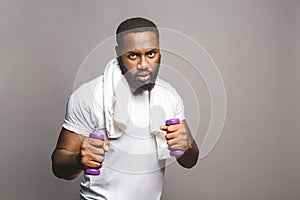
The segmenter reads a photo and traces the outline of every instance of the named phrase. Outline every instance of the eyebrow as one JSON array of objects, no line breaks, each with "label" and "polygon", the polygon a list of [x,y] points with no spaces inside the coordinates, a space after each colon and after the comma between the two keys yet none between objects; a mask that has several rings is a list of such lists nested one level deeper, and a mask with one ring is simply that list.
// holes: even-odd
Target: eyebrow
[{"label": "eyebrow", "polygon": [[[141,53],[133,50],[130,51],[129,51],[125,54],[139,54]],[[152,51],[156,52],[158,49],[159,48],[154,48],[146,52],[146,54],[150,52],[154,52]]]}]

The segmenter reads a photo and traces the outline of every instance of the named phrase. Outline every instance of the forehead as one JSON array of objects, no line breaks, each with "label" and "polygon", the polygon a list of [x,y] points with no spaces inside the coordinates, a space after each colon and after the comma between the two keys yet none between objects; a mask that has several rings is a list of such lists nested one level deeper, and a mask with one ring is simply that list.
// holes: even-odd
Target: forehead
[{"label": "forehead", "polygon": [[148,31],[144,31],[146,32],[142,32],[130,33],[126,34],[122,37],[123,41],[122,39],[123,42],[121,46],[122,52],[125,52],[139,50],[144,50],[156,48],[159,48],[159,44],[157,36],[154,32]]}]

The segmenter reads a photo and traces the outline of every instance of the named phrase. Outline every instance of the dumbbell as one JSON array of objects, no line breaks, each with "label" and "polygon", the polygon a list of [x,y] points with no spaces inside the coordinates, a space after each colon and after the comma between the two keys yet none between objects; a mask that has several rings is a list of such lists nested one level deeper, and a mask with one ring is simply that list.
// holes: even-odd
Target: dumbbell
[{"label": "dumbbell", "polygon": [[[178,118],[174,118],[172,119],[166,120],[165,125],[166,123],[166,126],[178,124],[180,124],[180,120]],[[184,154],[184,151],[182,150],[172,150],[170,153],[171,156],[180,156]]]},{"label": "dumbbell", "polygon": [[[101,140],[105,140],[105,138],[106,138],[104,133],[99,133],[93,132],[89,134],[89,137],[92,138]],[[87,168],[89,169],[85,169],[84,173],[88,175],[100,175],[100,171],[99,169]]]}]

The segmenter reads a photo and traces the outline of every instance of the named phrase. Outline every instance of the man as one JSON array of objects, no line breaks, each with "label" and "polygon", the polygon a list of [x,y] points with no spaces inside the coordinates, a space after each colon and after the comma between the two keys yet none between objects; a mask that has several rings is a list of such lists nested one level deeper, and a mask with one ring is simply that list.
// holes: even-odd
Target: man
[{"label": "man", "polygon": [[[191,168],[197,163],[199,153],[197,145],[193,139],[184,117],[184,109],[182,101],[175,89],[158,77],[161,57],[159,45],[159,33],[155,24],[149,20],[142,18],[130,18],[120,24],[117,30],[117,44],[116,49],[117,59],[110,61],[103,75],[79,87],[69,98],[65,120],[55,149],[52,155],[52,164],[53,172],[57,177],[71,180],[78,176],[83,170],[88,168],[101,169],[101,174],[97,176],[85,175],[80,188],[81,199],[135,200],[159,200],[161,196],[165,166],[166,151],[159,147],[165,144],[169,150],[183,150],[185,154],[176,157],[178,163],[185,168]],[[105,131],[108,139],[104,141],[87,137],[89,133],[96,131]],[[180,118],[180,124],[166,126],[163,121],[170,118]],[[164,135],[165,143],[159,143],[159,132],[168,132]],[[160,126],[157,131],[157,123]]]}]

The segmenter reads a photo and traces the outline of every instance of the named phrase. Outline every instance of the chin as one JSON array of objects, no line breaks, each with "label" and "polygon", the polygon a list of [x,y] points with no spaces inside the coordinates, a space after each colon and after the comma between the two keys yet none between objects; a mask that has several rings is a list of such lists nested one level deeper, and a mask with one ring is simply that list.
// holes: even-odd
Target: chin
[{"label": "chin", "polygon": [[139,95],[143,94],[144,91],[150,91],[154,88],[155,84],[156,83],[148,83],[146,84],[145,84],[135,89],[134,88],[133,94],[135,95]]}]

